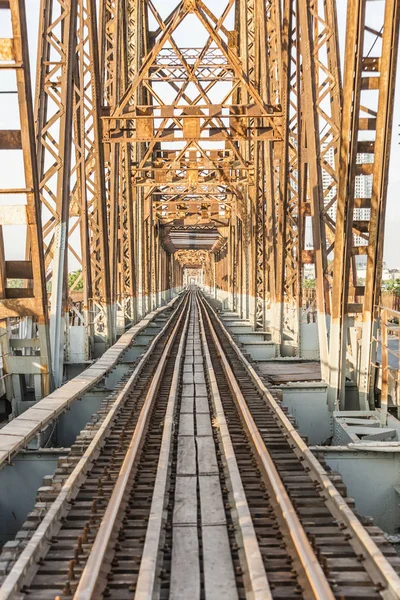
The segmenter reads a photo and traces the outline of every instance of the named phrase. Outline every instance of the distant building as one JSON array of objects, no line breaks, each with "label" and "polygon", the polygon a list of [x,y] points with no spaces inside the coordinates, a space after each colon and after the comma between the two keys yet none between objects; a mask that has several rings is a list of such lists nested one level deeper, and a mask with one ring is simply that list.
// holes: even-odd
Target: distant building
[{"label": "distant building", "polygon": [[[357,175],[355,178],[355,184],[354,197],[362,199],[370,199],[372,194],[372,175]],[[330,175],[327,169],[323,169],[322,174],[322,179],[324,194],[324,203],[326,207],[335,197],[337,193],[336,186],[333,179]],[[355,221],[370,221],[370,208],[355,208],[353,217]],[[357,164],[369,164],[373,163],[374,155],[372,154],[363,153],[357,155]],[[335,167],[334,147],[330,147],[324,152],[324,157],[329,166]],[[367,245],[367,241],[361,236],[356,235],[354,242],[355,246],[362,246]],[[335,222],[337,209],[336,202],[328,209],[328,214]]]},{"label": "distant building", "polygon": [[[324,204],[325,206],[333,200],[337,194],[336,186],[333,179],[330,175],[327,169],[322,169],[322,179],[324,194]],[[324,156],[325,160],[332,169],[335,167],[334,149],[333,145],[324,152]],[[336,201],[328,210],[328,215],[333,219],[331,220],[336,221]]]},{"label": "distant building", "polygon": [[[363,199],[370,199],[372,195],[372,175],[357,175],[355,178],[355,193],[353,197]],[[370,221],[370,208],[356,208],[354,211],[354,220],[359,221]],[[374,155],[363,153],[357,155],[357,164],[371,164],[374,160]],[[367,245],[367,240],[361,236],[356,235],[354,243],[355,246],[363,246]]]}]

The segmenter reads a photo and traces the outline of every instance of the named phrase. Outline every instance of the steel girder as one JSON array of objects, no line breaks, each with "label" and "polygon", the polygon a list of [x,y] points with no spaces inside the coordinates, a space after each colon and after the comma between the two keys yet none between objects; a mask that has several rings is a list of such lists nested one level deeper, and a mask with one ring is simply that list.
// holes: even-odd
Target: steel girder
[{"label": "steel girder", "polygon": [[[0,131],[0,149],[6,152],[12,163],[8,187],[0,189],[0,194],[7,199],[7,203],[1,205],[0,216],[0,306],[2,367],[1,390],[9,398],[23,399],[24,374],[28,383],[30,378],[34,379],[35,396],[38,400],[49,392],[52,385],[51,378],[49,332],[43,244],[41,228],[38,171],[35,140],[25,2],[21,0],[6,0],[0,4],[0,16],[6,22],[8,17],[11,23],[11,37],[0,40],[0,68],[15,74],[16,90],[7,90],[14,102],[19,101],[17,110],[19,125],[17,129]],[[2,231],[15,225],[24,227],[26,232],[25,260],[8,260],[6,254],[6,241]],[[7,170],[6,157],[2,163]]]},{"label": "steel girder", "polygon": [[41,0],[39,22],[39,29],[42,33],[39,39],[36,88],[35,115],[40,198],[42,204],[43,236],[45,246],[46,278],[51,287],[50,298],[50,337],[53,373],[56,387],[61,384],[63,375],[64,347],[66,320],[68,309],[66,281],[67,254],[71,174],[74,54],[76,43],[77,13],[77,0],[71,0],[67,2],[55,0]]},{"label": "steel girder", "polygon": [[[397,0],[386,0],[380,4],[365,0],[349,0],[348,4],[344,82],[343,115],[341,129],[338,200],[332,297],[332,314],[329,397],[332,405],[339,401],[344,406],[345,381],[348,374],[358,384],[361,407],[365,409],[374,405],[371,370],[374,354],[377,314],[380,298],[386,201],[399,33],[400,8]],[[357,274],[357,256],[366,256],[366,285],[359,285]]]},{"label": "steel girder", "polygon": [[84,305],[87,311],[84,323],[87,328],[89,341],[92,346],[90,356],[97,356],[114,342],[115,336],[111,308],[110,277],[108,267],[109,247],[107,237],[107,223],[104,149],[101,140],[101,124],[100,120],[101,106],[99,56],[96,10],[96,2],[92,0],[79,0],[77,18],[76,60],[74,72],[74,128],[75,166],[77,177],[75,190],[79,208],[76,226],[80,228],[82,265],[83,279]]},{"label": "steel girder", "polygon": [[[167,252],[162,231],[166,224],[211,222],[226,240],[203,263],[208,285],[225,289],[232,309],[251,319],[257,329],[269,328],[278,353],[283,350],[288,333],[302,356],[302,328],[307,311],[318,311],[319,348],[323,379],[329,380],[331,409],[343,395],[346,376],[350,373],[359,385],[363,407],[367,407],[371,386],[371,349],[380,287],[387,178],[399,20],[398,1],[384,0],[378,25],[367,18],[371,0],[348,0],[347,51],[342,95],[335,0],[284,0],[228,0],[217,18],[201,0],[183,0],[164,18],[151,0],[100,0],[97,26],[97,0],[42,0],[36,103],[36,156],[28,142],[23,149],[38,177],[44,229],[30,234],[32,257],[44,239],[44,260],[50,293],[50,335],[55,383],[61,383],[65,331],[68,327],[68,257],[73,255],[82,269],[82,307],[80,315],[92,344],[88,357],[113,342],[118,333],[161,302],[165,289],[178,286],[187,255],[181,262]],[[194,15],[207,36],[203,48],[180,48],[173,37],[188,15]],[[306,263],[315,265],[316,306],[304,307],[303,272]],[[366,254],[368,276],[364,287],[358,284],[356,256]],[[370,178],[370,197],[358,197],[356,191],[360,178]],[[44,283],[41,294],[34,280],[35,298],[42,298],[42,319],[46,318]],[[234,10],[234,31],[227,29],[227,15]],[[221,83],[226,86],[217,104],[212,99]],[[25,78],[19,89],[22,99],[26,86],[26,69],[21,70]],[[26,298],[22,312],[29,312],[31,298]],[[158,90],[169,85],[168,99]],[[19,28],[24,19],[15,11]]]},{"label": "steel girder", "polygon": [[[105,199],[104,158],[100,132],[99,64],[98,53],[96,0],[42,0],[39,26],[42,33],[39,44],[36,95],[36,130],[45,253],[50,299],[50,328],[53,369],[56,385],[61,385],[63,374],[64,349],[68,325],[68,312],[71,307],[68,297],[68,266],[71,256],[77,261],[82,271],[83,299],[80,317],[88,335],[88,358],[95,352],[94,345],[100,343],[97,353],[102,352],[113,340],[111,329],[109,272],[106,267],[108,254]],[[70,242],[74,234],[79,241]]]}]

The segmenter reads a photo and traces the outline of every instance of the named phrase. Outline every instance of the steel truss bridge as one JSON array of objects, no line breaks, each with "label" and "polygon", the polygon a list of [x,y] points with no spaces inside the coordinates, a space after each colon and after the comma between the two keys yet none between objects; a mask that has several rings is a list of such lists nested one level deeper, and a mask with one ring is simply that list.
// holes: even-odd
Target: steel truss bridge
[{"label": "steel truss bridge", "polygon": [[[1,151],[23,162],[0,192],[5,201],[0,206],[1,227],[23,225],[26,232],[25,260],[7,260],[9,237],[3,237],[1,252],[0,318],[3,324],[2,346],[7,398],[23,398],[20,378],[29,374],[34,380],[36,399],[62,383],[64,361],[74,361],[72,345],[80,344],[80,361],[92,360],[113,344],[119,334],[166,299],[181,284],[184,267],[200,264],[205,272],[204,283],[258,329],[271,331],[276,356],[304,356],[305,325],[315,313],[318,332],[315,348],[320,358],[323,380],[329,382],[329,405],[343,404],[346,377],[357,383],[360,407],[372,405],[371,376],[380,294],[386,199],[398,43],[399,9],[396,0],[348,0],[345,56],[340,57],[336,1],[230,1],[213,10],[206,3],[188,0],[172,5],[168,14],[154,2],[130,0],[41,0],[35,93],[31,93],[31,65],[36,55],[28,49],[26,9],[24,1],[1,1],[1,18],[11,20],[10,37],[1,40],[1,73],[13,73],[20,127],[0,132]],[[303,296],[304,265],[314,265],[316,288],[311,308]],[[191,26],[203,45],[182,48],[176,41],[186,26]],[[67,286],[71,260],[81,272],[71,288]],[[358,284],[359,256],[366,260],[365,284]],[[10,280],[19,280],[21,287],[9,287]],[[78,334],[71,324],[83,327]]]},{"label": "steel truss bridge", "polygon": [[[382,305],[381,292],[385,221],[399,35],[400,7],[399,0],[227,0],[39,0],[34,7],[24,0],[0,0],[0,102],[5,98],[0,131],[0,393],[3,411],[12,420],[0,432],[0,465],[34,449],[49,455],[63,444],[69,448],[47,490],[39,490],[32,521],[40,523],[32,540],[9,557],[10,541],[0,557],[0,598],[65,598],[99,598],[112,588],[99,574],[119,573],[110,557],[122,550],[95,514],[119,532],[118,516],[127,524],[126,493],[140,493],[129,478],[139,462],[147,473],[141,446],[160,447],[152,458],[155,469],[162,452],[179,460],[168,486],[159,469],[153,483],[165,481],[146,508],[160,511],[167,494],[196,512],[178,481],[186,469],[200,504],[215,495],[231,502],[230,492],[247,497],[242,518],[254,517],[245,476],[246,462],[236,445],[246,435],[284,542],[292,574],[276,587],[288,585],[294,598],[354,598],[365,583],[364,598],[400,598],[397,560],[377,529],[356,519],[341,479],[314,458],[331,433],[336,447],[381,440],[387,450],[399,447],[400,429],[394,423],[400,403],[400,377],[389,368],[388,338],[398,330],[399,313]],[[185,552],[170,556],[163,547],[168,593],[178,599],[186,588],[195,598],[276,598],[260,548],[265,531],[241,529],[235,543],[228,527],[236,518],[216,504],[209,507],[224,532],[212,542],[196,517],[174,529],[174,507],[168,509],[167,545],[186,536],[189,557],[202,533],[204,556],[191,555],[203,575],[178,578]],[[313,431],[311,414],[304,418],[305,433],[317,447],[311,453],[284,412],[286,383],[301,381],[322,390],[327,435]],[[69,514],[71,498],[84,498],[82,531],[59,559],[69,565],[62,584],[52,587],[46,556]],[[200,435],[202,411],[227,431],[214,436],[218,454],[207,453],[211,473],[221,474],[232,450],[239,461],[224,471],[229,492],[189,462],[193,439]],[[336,536],[336,525],[348,537],[354,576],[351,588],[337,575],[339,592],[332,585],[330,555],[317,535]],[[134,569],[138,598],[169,597],[153,584],[161,573]],[[151,561],[160,553],[165,531],[147,529],[148,545],[136,551]],[[89,425],[90,409],[64,426],[66,412],[86,398],[102,398]],[[301,515],[302,496],[315,507],[313,527],[319,528],[319,507],[328,520],[326,531],[311,531]],[[298,477],[303,489],[296,500],[296,482],[287,471],[285,459],[312,474]],[[19,540],[31,538],[20,511],[17,530],[0,530],[5,540],[19,531]],[[283,430],[289,447],[267,445],[265,426],[276,440]],[[222,549],[220,571],[206,571],[216,558],[213,543]],[[180,464],[179,436],[191,438]],[[168,418],[179,419],[179,430],[167,432]],[[184,409],[186,387],[194,392],[191,407]],[[256,400],[261,396],[267,404],[266,422]],[[41,502],[59,506],[43,516]],[[251,382],[248,401],[240,374]],[[301,430],[303,416],[291,405]],[[114,453],[103,457],[105,439]],[[241,433],[229,429],[235,418]],[[156,438],[163,426],[167,441]],[[220,572],[226,587],[216,584]],[[348,553],[334,555],[342,563]]]}]

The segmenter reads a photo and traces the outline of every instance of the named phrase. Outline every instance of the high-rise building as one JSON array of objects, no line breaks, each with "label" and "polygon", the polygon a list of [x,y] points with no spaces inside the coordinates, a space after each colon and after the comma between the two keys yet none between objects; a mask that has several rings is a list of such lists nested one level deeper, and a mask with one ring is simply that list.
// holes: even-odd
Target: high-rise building
[{"label": "high-rise building", "polygon": [[[372,194],[372,175],[357,175],[355,178],[355,198],[366,199],[370,199]],[[370,208],[356,208],[354,211],[354,221],[370,221]],[[369,164],[373,163],[374,155],[363,153],[357,155],[357,164]],[[354,242],[355,246],[363,246],[367,245],[367,240],[361,236],[356,235]]]},{"label": "high-rise building", "polygon": [[[327,169],[322,169],[322,179],[324,194],[324,202],[325,206],[327,205],[336,197],[337,193],[336,185],[334,184],[334,180],[329,173]],[[323,156],[327,164],[334,169],[335,164],[334,163],[335,158],[334,153],[334,147],[332,146],[325,150],[326,145],[322,147]],[[328,209],[328,215],[333,219],[331,220],[336,221],[336,202]]]}]

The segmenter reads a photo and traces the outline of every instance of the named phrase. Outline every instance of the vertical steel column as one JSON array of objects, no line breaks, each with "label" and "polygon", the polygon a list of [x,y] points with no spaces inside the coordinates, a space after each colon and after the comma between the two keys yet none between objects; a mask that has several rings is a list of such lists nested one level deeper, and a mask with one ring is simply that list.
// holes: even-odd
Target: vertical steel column
[{"label": "vertical steel column", "polygon": [[[121,47],[123,42],[122,31],[122,0],[102,0],[100,7],[100,57],[103,114],[111,114],[119,99],[121,91],[121,79],[123,75],[123,66],[121,62]],[[106,150],[107,159],[106,164],[107,169],[106,180],[108,224],[109,258],[111,309],[111,338],[115,341],[116,333],[117,305],[117,283],[119,266],[118,251],[119,203],[122,183],[120,169],[120,145],[110,143]]]},{"label": "vertical steel column", "polygon": [[[139,72],[142,63],[142,59],[146,51],[147,39],[147,35],[144,30],[146,22],[144,11],[145,9],[142,0],[129,0],[127,7],[128,15],[127,19],[128,25],[127,33],[128,53],[128,82],[133,81]],[[144,234],[144,188],[140,186],[133,188],[133,203],[135,227],[134,231],[135,235],[135,266],[136,288],[136,313],[138,319],[144,316],[146,309],[146,305],[144,277],[145,264],[144,259],[144,245],[146,242]],[[130,148],[131,161],[137,165],[142,158],[144,151],[144,143],[134,143]],[[135,91],[134,98],[135,104],[142,104],[144,93],[140,84]]]},{"label": "vertical steel column", "polygon": [[[279,275],[280,256],[282,249],[280,237],[283,227],[283,212],[282,177],[284,153],[283,141],[266,141],[262,143],[264,158],[264,168],[266,216],[266,227],[264,231],[267,267],[269,271],[266,275],[266,286],[270,308],[269,320],[271,324],[272,341],[276,342],[276,350],[279,351],[282,339],[282,302],[280,294]],[[283,82],[282,63],[282,17],[280,0],[264,0],[265,12],[257,7],[257,13],[259,20],[259,42],[260,48],[259,55],[261,79],[265,84],[261,84],[260,91],[266,103],[278,109],[282,109],[282,86]]]},{"label": "vertical steel column", "polygon": [[[134,210],[132,176],[132,151],[130,143],[123,143],[120,149],[120,181],[118,219],[118,272],[117,295],[124,328],[128,327],[136,321],[135,243],[135,233]],[[119,29],[122,42],[121,46],[120,77],[120,92],[122,95],[128,86],[129,72],[128,27],[131,1],[127,0],[121,0],[121,20]]]},{"label": "vertical steel column", "polygon": [[77,185],[76,192],[80,209],[80,225],[85,234],[81,236],[83,245],[82,254],[85,264],[84,294],[90,306],[90,321],[86,324],[90,335],[92,348],[97,347],[96,354],[102,353],[113,342],[110,288],[110,273],[108,267],[107,209],[106,202],[104,149],[102,141],[100,83],[99,51],[97,29],[96,4],[95,0],[78,0],[76,63],[74,71],[74,111],[75,133],[74,137],[76,156]]},{"label": "vertical steel column", "polygon": [[[15,97],[18,101],[19,129],[0,131],[0,149],[9,151],[10,156],[16,151],[22,153],[24,183],[22,187],[13,172],[11,181],[15,181],[9,189],[0,188],[0,195],[5,194],[10,201],[19,196],[26,199],[26,205],[17,204],[1,205],[0,209],[0,318],[2,327],[3,372],[12,376],[13,384],[19,388],[20,375],[33,375],[35,382],[35,397],[38,399],[50,392],[50,352],[43,241],[41,226],[39,187],[34,125],[25,3],[24,0],[5,0],[0,5],[0,19],[9,10],[11,14],[11,25],[12,37],[2,39],[0,58],[3,67],[15,73],[16,87]],[[26,261],[13,261],[5,260],[3,226],[16,225],[26,225]],[[21,356],[14,355],[14,349],[8,339],[11,333],[8,318],[18,318],[20,322],[19,333],[25,328],[26,333],[16,346]],[[6,389],[8,398],[19,395],[7,377]],[[22,279],[23,287],[12,288],[8,287],[8,279]]]},{"label": "vertical steel column", "polygon": [[[346,38],[348,47],[345,65],[344,100],[340,162],[340,180],[333,289],[334,312],[330,358],[331,373],[329,395],[333,403],[339,398],[343,408],[348,338],[350,328],[358,327],[361,334],[361,355],[351,356],[352,373],[359,386],[360,406],[363,410],[374,406],[371,384],[371,344],[377,316],[376,307],[379,302],[383,253],[384,228],[396,69],[399,33],[399,3],[395,0],[387,0],[379,6],[366,0],[349,0]],[[358,285],[356,259],[357,255],[367,255],[365,287]],[[370,196],[356,197],[356,178],[363,181],[370,177]]]},{"label": "vertical steel column", "polygon": [[72,135],[73,79],[76,37],[77,0],[41,0],[39,29],[42,33],[39,39],[35,113],[40,195],[43,212],[43,231],[46,247],[46,263],[51,267],[50,338],[54,380],[56,387],[62,383],[63,371],[66,302],[67,284],[67,244],[69,220],[70,180],[71,165]]},{"label": "vertical steel column", "polygon": [[297,2],[293,0],[285,0],[282,36],[282,50],[283,54],[282,67],[282,100],[284,116],[282,181],[282,222],[278,231],[279,257],[277,269],[277,298],[281,305],[281,326],[291,333],[297,354],[301,357],[302,282],[302,260],[304,244],[304,226],[303,228],[305,199],[303,195],[304,188],[302,184],[301,153],[301,78],[298,31],[297,24]]},{"label": "vertical steel column", "polygon": [[310,9],[310,0],[298,3],[298,24],[300,28],[300,44],[303,68],[304,102],[303,115],[306,134],[308,173],[310,191],[314,254],[316,277],[316,289],[318,320],[318,333],[322,380],[328,381],[329,370],[328,363],[327,315],[329,311],[328,282],[325,276],[327,269],[327,242],[325,228],[321,217],[324,206],[323,184],[321,166],[321,153],[318,112],[317,87],[317,63],[315,56],[312,15]]},{"label": "vertical steel column", "polygon": [[[243,318],[250,318],[251,312],[250,304],[253,291],[253,276],[252,261],[254,261],[254,236],[252,236],[253,228],[252,216],[253,212],[249,189],[249,185],[247,185],[244,192],[243,213],[243,238],[244,242],[243,253],[243,281],[242,296],[244,296],[243,303]],[[238,34],[237,52],[240,57],[243,69],[249,78],[250,66],[250,54],[255,42],[249,38],[247,14],[247,4],[246,0],[239,0],[236,2],[235,23],[235,30]],[[244,158],[250,162],[250,153],[249,143],[245,142],[239,142]],[[238,91],[238,103],[247,101],[246,92],[240,89]]]}]

